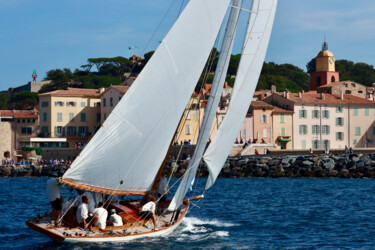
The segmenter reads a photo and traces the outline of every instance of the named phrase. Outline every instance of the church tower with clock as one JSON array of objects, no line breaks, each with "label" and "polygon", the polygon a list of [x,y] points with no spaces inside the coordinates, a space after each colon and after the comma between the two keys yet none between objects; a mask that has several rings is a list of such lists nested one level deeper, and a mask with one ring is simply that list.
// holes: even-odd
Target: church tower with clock
[{"label": "church tower with clock", "polygon": [[312,72],[311,75],[311,90],[315,90],[320,86],[329,84],[334,82],[338,82],[339,80],[339,73],[335,71],[335,58],[333,54],[328,50],[328,46],[327,42],[324,42],[321,50],[316,58],[316,72]]}]

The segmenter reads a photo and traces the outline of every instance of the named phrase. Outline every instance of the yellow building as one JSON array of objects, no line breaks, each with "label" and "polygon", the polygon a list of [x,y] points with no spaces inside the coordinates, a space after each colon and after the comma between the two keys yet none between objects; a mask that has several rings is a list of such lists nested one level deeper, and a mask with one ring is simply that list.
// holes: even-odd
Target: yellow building
[{"label": "yellow building", "polygon": [[273,136],[272,134],[273,143],[277,145],[278,149],[293,149],[293,142],[292,144],[293,136],[293,111],[284,109],[274,106],[272,114],[273,128]]},{"label": "yellow building", "polygon": [[175,142],[179,144],[189,143],[190,141],[190,144],[196,144],[198,138],[200,126],[201,120],[200,122],[199,95],[195,93],[194,93],[189,101],[189,102],[180,123],[178,128],[176,137]]},{"label": "yellow building", "polygon": [[100,110],[100,91],[95,89],[68,88],[67,90],[58,90],[41,94],[39,95],[40,115],[40,136],[51,138],[66,138],[65,142],[63,146],[73,147],[74,143],[87,143],[88,141],[100,126],[101,119]]}]

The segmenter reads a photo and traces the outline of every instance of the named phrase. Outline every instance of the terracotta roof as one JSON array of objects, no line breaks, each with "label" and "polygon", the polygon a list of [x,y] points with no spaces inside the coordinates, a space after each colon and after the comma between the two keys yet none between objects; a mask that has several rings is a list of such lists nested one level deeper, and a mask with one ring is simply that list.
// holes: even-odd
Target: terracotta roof
[{"label": "terracotta roof", "polygon": [[22,118],[32,118],[34,119],[38,118],[38,114],[36,111],[30,110],[0,110],[0,117],[5,117]]},{"label": "terracotta roof", "polygon": [[265,108],[268,109],[273,109],[273,106],[263,101],[252,101],[250,106],[255,109]]},{"label": "terracotta roof", "polygon": [[55,96],[90,96],[99,97],[100,95],[100,90],[96,89],[92,89],[76,88],[71,88],[69,86],[67,90],[57,90],[40,94],[38,95],[41,96],[50,96],[48,95]]},{"label": "terracotta roof", "polygon": [[354,83],[355,84],[362,85],[362,86],[364,85],[351,81],[347,80],[349,81],[344,81],[334,82],[324,85],[317,87],[318,89],[323,88],[327,88],[343,84],[347,83],[348,84]]},{"label": "terracotta roof", "polygon": [[[324,94],[325,97],[324,100],[321,98],[321,94],[305,94],[307,93],[302,94],[300,99],[298,93],[289,93],[289,100],[296,103],[302,103],[323,104],[370,104],[375,105],[375,102],[366,99],[351,95],[344,95],[344,99],[342,100],[340,99],[340,95]],[[282,94],[278,94],[281,95],[282,97]]]},{"label": "terracotta roof", "polygon": [[130,88],[129,86],[121,85],[112,85],[106,89],[101,95],[103,95],[108,91],[111,89],[115,89],[119,91],[120,93],[125,94],[128,90]]},{"label": "terracotta roof", "polygon": [[288,110],[275,106],[274,107],[273,112],[276,113],[294,113],[294,111],[290,110]]},{"label": "terracotta roof", "polygon": [[[205,83],[202,89],[203,94],[209,94],[212,86],[212,84],[210,84],[206,83],[206,85]],[[225,82],[224,85],[224,89],[232,89],[232,87],[227,84],[229,83]]]}]

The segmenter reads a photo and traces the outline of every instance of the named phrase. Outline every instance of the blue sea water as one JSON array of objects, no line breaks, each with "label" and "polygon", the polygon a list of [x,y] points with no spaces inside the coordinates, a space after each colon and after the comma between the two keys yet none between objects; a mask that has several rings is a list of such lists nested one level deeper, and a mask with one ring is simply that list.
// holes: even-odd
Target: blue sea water
[{"label": "blue sea water", "polygon": [[[89,249],[93,248],[108,249],[152,249],[156,248],[178,249],[185,248],[204,249],[208,248],[223,249],[278,249],[282,248],[295,249],[303,249],[340,248],[347,249],[360,248],[364,249],[375,248],[375,181],[367,179],[265,179],[260,178],[238,179],[218,179],[214,187],[205,193],[205,198],[193,206],[180,227],[168,236],[157,238],[139,240],[127,243],[74,244],[58,243],[27,228],[24,221],[36,215],[40,211],[46,211],[49,207],[45,191],[45,185],[47,178],[0,178],[0,249],[15,248],[20,249]],[[201,179],[199,186],[203,183]]]}]

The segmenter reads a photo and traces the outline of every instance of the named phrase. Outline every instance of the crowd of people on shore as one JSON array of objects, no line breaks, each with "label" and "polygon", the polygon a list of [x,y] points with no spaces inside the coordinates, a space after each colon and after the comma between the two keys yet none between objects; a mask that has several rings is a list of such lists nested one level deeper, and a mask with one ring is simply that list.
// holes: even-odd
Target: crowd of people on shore
[{"label": "crowd of people on shore", "polygon": [[4,166],[15,166],[19,165],[28,166],[35,165],[33,166],[50,165],[71,165],[73,161],[69,160],[59,159],[42,160],[38,160],[34,161],[21,159],[21,160],[8,159],[4,159],[1,161],[1,165]]}]

